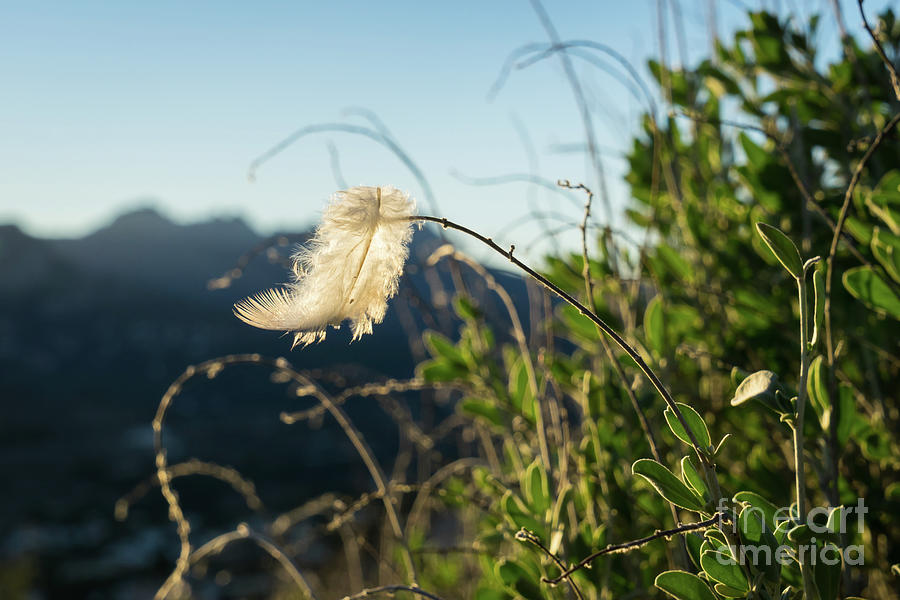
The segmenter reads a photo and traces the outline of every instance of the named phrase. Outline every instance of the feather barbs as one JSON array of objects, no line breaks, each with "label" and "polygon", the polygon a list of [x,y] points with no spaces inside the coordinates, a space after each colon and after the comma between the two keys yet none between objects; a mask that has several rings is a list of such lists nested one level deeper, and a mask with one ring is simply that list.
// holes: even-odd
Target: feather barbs
[{"label": "feather barbs", "polygon": [[312,239],[293,256],[293,280],[283,288],[271,289],[237,303],[234,308],[235,315],[249,325],[263,329],[294,332],[294,346],[305,345],[322,340],[329,326],[338,328],[344,320],[350,320],[354,340],[372,331],[373,324],[382,322],[386,313],[388,300],[397,293],[401,274],[408,255],[408,245],[413,233],[411,217],[415,214],[415,203],[407,194],[391,186],[378,187],[360,186],[335,193]]}]

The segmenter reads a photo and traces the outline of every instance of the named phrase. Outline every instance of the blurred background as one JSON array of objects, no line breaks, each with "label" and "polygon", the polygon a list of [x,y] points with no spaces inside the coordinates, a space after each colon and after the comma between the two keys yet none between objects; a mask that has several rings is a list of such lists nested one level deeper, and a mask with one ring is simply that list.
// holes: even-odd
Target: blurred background
[{"label": "blurred background", "polygon": [[[116,520],[116,501],[153,474],[152,418],[165,387],[189,365],[234,352],[287,355],[290,339],[248,328],[230,314],[233,302],[286,279],[286,256],[309,232],[331,192],[346,186],[392,184],[413,193],[422,211],[472,226],[536,264],[547,252],[576,247],[583,200],[578,193],[551,189],[559,178],[598,186],[584,139],[584,123],[557,58],[522,64],[517,49],[550,40],[535,8],[527,2],[352,2],[56,2],[0,3],[0,430],[0,466],[7,482],[0,497],[0,598],[150,598],[178,555],[177,539],[157,490],[135,494],[127,520]],[[356,494],[369,488],[368,476],[352,449],[328,422],[290,429],[277,418],[299,402],[268,382],[268,372],[247,367],[185,390],[171,413],[167,441],[171,462],[195,457],[233,467],[252,480],[270,516],[325,492]],[[820,38],[839,40],[830,0],[738,0],[705,2],[640,0],[633,2],[549,2],[544,6],[561,38],[597,40],[616,52],[648,80],[647,59],[664,55],[671,64],[691,64],[709,55],[715,38],[745,26],[747,9],[790,11],[802,21],[821,13]],[[352,345],[345,330],[287,357],[335,389],[381,378],[410,376],[422,352],[417,332],[450,317],[442,287],[450,274],[430,276],[419,266],[442,240],[428,228],[415,237],[412,263],[384,326]],[[621,228],[628,191],[623,157],[646,109],[622,79],[622,68],[602,70],[579,62],[613,213],[597,217]],[[181,492],[200,538],[250,517],[242,499],[217,482],[190,481]],[[373,399],[348,407],[379,457],[397,454],[397,429]],[[528,290],[516,277],[496,270],[525,311]],[[312,565],[327,563],[335,548],[312,545],[303,554]],[[854,31],[859,30],[855,1],[840,2]],[[491,266],[503,266],[478,248],[453,240]],[[264,594],[266,584],[247,577],[244,595]],[[873,14],[892,3],[872,1],[866,5]]]}]

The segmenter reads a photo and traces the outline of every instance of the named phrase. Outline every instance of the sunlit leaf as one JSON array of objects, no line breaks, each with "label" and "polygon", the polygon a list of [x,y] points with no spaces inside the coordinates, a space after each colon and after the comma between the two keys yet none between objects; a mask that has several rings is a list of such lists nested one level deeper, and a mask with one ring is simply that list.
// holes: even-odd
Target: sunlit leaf
[{"label": "sunlit leaf", "polygon": [[678,600],[715,600],[715,596],[704,581],[700,577],[684,571],[666,571],[658,575],[654,582],[655,586]]},{"label": "sunlit leaf", "polygon": [[778,229],[762,222],[756,224],[757,230],[760,236],[775,257],[784,267],[788,272],[796,278],[802,277],[803,263],[801,257],[797,248],[791,239]]},{"label": "sunlit leaf", "polygon": [[676,477],[671,471],[661,464],[651,459],[640,459],[632,465],[632,473],[641,476],[651,483],[658,493],[671,503],[686,509],[699,512],[704,509],[704,504],[701,498]]},{"label": "sunlit leaf", "polygon": [[846,271],[843,276],[844,287],[855,297],[874,310],[900,320],[900,299],[882,278],[870,266],[859,266]]}]

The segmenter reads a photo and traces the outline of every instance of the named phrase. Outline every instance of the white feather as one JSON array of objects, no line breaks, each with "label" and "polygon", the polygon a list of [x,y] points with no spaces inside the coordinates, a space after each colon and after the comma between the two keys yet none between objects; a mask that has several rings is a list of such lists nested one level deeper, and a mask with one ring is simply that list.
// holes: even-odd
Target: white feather
[{"label": "white feather", "polygon": [[263,329],[295,332],[294,345],[305,345],[324,339],[328,325],[338,328],[345,319],[351,321],[354,341],[372,330],[372,326],[383,321],[387,307],[387,300],[397,293],[399,279],[408,255],[408,244],[414,231],[409,217],[415,214],[415,204],[407,194],[390,186],[378,187],[357,187],[335,193],[314,236],[307,245],[294,255],[294,280],[281,289],[271,289],[237,303],[234,308],[235,315],[247,324]]}]

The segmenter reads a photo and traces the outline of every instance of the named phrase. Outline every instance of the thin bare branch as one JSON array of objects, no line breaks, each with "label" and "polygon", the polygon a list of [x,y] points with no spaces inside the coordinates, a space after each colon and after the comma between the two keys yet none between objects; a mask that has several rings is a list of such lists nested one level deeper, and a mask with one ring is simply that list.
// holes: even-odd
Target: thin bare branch
[{"label": "thin bare branch", "polygon": [[896,98],[900,102],[900,80],[896,68],[886,54],[882,44],[878,37],[871,27],[867,19],[863,6],[864,0],[858,0],[859,11],[865,28],[873,41],[876,51],[884,63],[889,73],[893,90]]},{"label": "thin bare branch", "polygon": [[723,513],[718,513],[712,518],[692,524],[680,525],[674,528],[666,530],[658,530],[649,536],[621,544],[612,544],[589,555],[568,569],[564,570],[558,577],[550,579],[543,579],[547,583],[554,584],[558,583],[576,571],[586,567],[594,560],[599,557],[608,554],[623,553],[632,551],[660,538],[669,538],[675,535],[701,530],[720,525],[726,521]]},{"label": "thin bare branch", "polygon": [[387,585],[372,588],[368,588],[349,596],[345,596],[342,600],[354,600],[382,594],[392,594],[403,591],[412,593],[416,595],[421,596],[430,600],[442,600],[440,597],[415,586],[395,585]]}]

